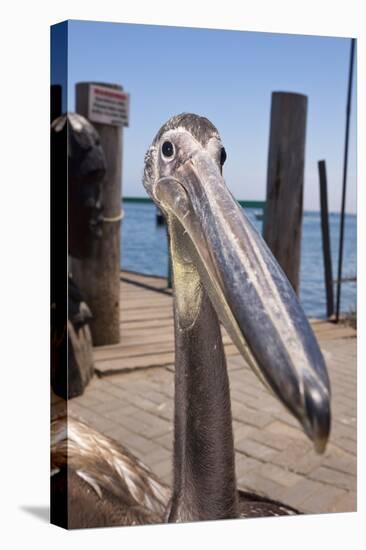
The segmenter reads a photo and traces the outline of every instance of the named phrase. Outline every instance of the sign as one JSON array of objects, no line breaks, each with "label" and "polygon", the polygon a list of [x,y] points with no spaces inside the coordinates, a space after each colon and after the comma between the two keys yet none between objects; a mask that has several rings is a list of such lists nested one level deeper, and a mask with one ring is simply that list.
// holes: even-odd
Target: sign
[{"label": "sign", "polygon": [[128,126],[129,122],[129,94],[120,90],[93,84],[89,86],[89,104],[88,117],[91,122],[119,126]]}]

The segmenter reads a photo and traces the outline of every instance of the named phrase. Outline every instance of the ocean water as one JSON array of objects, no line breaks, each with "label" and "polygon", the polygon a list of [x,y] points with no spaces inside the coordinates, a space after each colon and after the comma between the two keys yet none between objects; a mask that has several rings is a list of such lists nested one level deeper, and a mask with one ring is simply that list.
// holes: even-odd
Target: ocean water
[{"label": "ocean water", "polygon": [[[121,226],[121,261],[123,269],[159,276],[167,276],[168,268],[167,241],[165,226],[157,226],[156,221],[156,207],[151,203],[142,203],[126,202],[124,206],[124,219]],[[326,296],[325,291],[320,214],[316,212],[305,212],[303,221],[300,281],[300,300],[307,315],[311,317],[326,318]],[[345,234],[343,258],[343,278],[356,276],[357,227],[355,215],[346,215],[345,222]],[[329,218],[333,269],[333,279],[337,279],[337,268],[340,218],[338,214],[331,214]],[[346,313],[356,309],[356,282],[342,283],[341,296],[341,312]],[[262,232],[262,222],[256,219],[254,209],[246,209],[247,214],[257,229]],[[336,299],[336,286],[334,286],[334,296]]]}]

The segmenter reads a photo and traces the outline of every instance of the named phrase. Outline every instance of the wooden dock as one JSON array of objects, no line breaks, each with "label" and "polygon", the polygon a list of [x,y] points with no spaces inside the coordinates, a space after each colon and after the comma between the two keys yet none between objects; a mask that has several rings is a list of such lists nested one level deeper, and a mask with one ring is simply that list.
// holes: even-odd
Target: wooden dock
[{"label": "wooden dock", "polygon": [[[282,501],[306,513],[355,511],[357,483],[356,354],[356,331],[351,327],[313,320],[312,325],[327,363],[332,389],[332,431],[325,455],[317,455],[297,422],[284,408],[260,383],[224,333],[229,372],[236,457],[236,474],[239,487]],[[174,403],[174,342],[172,296],[165,279],[144,276],[121,271],[121,344],[94,348],[96,374],[83,395],[69,401],[69,413],[82,419],[101,432],[112,437],[127,447],[168,484],[172,482],[172,450]],[[59,399],[53,398],[53,413],[63,406]]]},{"label": "wooden dock", "polygon": [[[172,292],[167,287],[167,282],[165,278],[151,277],[130,272],[121,272],[121,343],[116,345],[98,347],[94,349],[95,367],[98,374],[105,375],[129,371],[139,368],[159,367],[174,364],[174,332],[173,321]],[[355,329],[325,321],[313,320],[311,323],[317,337],[321,341],[343,338],[355,337]],[[227,356],[238,355],[237,349],[223,328],[223,339]]]}]

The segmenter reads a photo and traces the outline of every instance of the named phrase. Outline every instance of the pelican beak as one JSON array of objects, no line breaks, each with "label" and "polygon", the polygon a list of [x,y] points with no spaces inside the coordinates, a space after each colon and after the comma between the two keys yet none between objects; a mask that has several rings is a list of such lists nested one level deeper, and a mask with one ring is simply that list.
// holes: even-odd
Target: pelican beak
[{"label": "pelican beak", "polygon": [[166,213],[176,218],[182,226],[189,242],[189,250],[202,282],[222,323],[241,353],[255,372],[299,421],[307,435],[313,440],[315,448],[319,453],[324,451],[330,430],[330,387],[326,367],[316,339],[294,291],[285,275],[264,241],[228,189],[217,165],[206,150],[201,149],[190,156],[188,160],[178,167],[173,177],[163,177],[155,183],[155,197]]}]

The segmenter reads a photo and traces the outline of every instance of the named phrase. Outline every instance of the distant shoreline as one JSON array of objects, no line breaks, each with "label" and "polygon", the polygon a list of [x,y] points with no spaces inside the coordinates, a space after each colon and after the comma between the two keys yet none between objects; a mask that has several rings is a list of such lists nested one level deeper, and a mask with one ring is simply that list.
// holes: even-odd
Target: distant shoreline
[{"label": "distant shoreline", "polygon": [[[238,199],[239,204],[244,207],[248,208],[252,208],[263,209],[265,206],[265,201],[261,200],[252,200]],[[130,196],[122,198],[122,202],[131,203],[135,202],[136,203],[144,203],[153,204],[153,200],[148,197],[141,197]],[[319,214],[320,210],[304,210],[304,214]],[[346,216],[352,216],[356,217],[358,213],[350,212],[346,212]],[[336,215],[340,215],[340,212],[334,211],[330,211],[329,214],[333,216]]]}]

